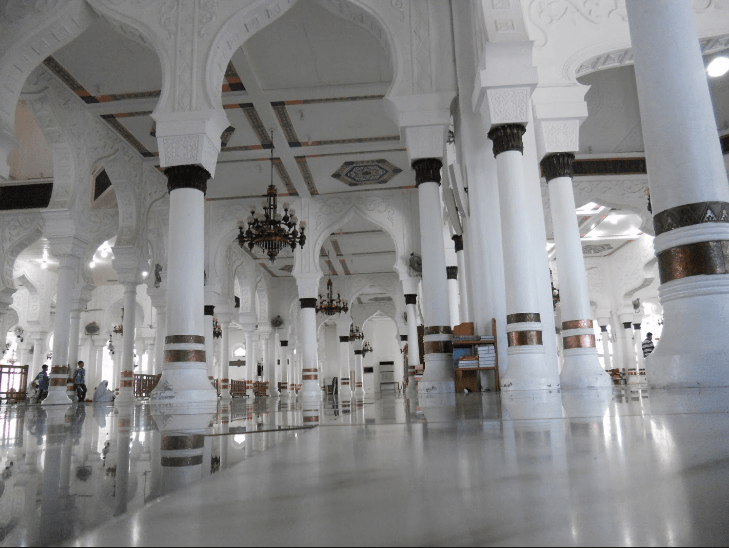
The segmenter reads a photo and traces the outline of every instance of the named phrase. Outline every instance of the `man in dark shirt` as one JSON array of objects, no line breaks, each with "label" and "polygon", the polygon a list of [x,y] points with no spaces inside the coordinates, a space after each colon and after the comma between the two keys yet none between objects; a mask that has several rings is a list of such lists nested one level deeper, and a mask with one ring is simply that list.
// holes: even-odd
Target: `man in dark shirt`
[{"label": "man in dark shirt", "polygon": [[78,398],[78,403],[84,403],[87,391],[85,381],[85,377],[84,362],[79,360],[78,364],[75,374],[74,379],[74,383]]},{"label": "man in dark shirt", "polygon": [[646,357],[653,352],[654,348],[654,344],[652,341],[652,333],[648,332],[645,339],[642,343],[642,350],[645,358]]},{"label": "man in dark shirt", "polygon": [[41,403],[48,395],[49,383],[49,378],[47,372],[48,366],[43,364],[42,370],[36,377],[33,382],[37,383],[38,390],[37,403]]}]

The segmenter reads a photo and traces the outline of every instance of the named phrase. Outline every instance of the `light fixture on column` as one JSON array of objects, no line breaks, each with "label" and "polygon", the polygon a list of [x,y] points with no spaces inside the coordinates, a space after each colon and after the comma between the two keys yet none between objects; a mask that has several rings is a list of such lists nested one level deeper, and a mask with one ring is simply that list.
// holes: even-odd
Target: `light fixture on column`
[{"label": "light fixture on column", "polygon": [[217,339],[222,337],[222,328],[217,318],[213,317],[213,337]]},{"label": "light fixture on column", "polygon": [[330,316],[344,312],[346,314],[349,310],[348,304],[346,300],[342,300],[340,295],[338,292],[336,300],[333,296],[333,285],[331,279],[331,271],[326,285],[327,289],[326,299],[320,292],[319,296],[319,300],[315,308],[317,313],[322,313],[325,315]]},{"label": "light fixture on column", "polygon": [[248,227],[245,231],[243,226],[239,226],[238,244],[242,249],[246,244],[251,252],[256,246],[266,253],[271,263],[275,263],[278,253],[286,246],[290,246],[292,251],[298,246],[303,247],[306,240],[305,233],[305,221],[298,221],[294,210],[290,208],[288,203],[283,204],[283,216],[277,209],[277,190],[273,183],[273,132],[271,132],[271,177],[262,211],[257,211],[254,205],[247,220]]},{"label": "light fixture on column", "polygon": [[122,336],[123,336],[123,326],[124,312],[124,308],[121,308],[121,318],[122,320],[120,324],[116,325],[113,326],[112,330],[114,334],[118,334]]},{"label": "light fixture on column", "polygon": [[361,329],[353,324],[350,325],[349,340],[352,341],[357,340],[361,340],[365,337]]},{"label": "light fixture on column", "polygon": [[707,67],[707,72],[710,77],[720,77],[729,72],[729,58],[722,56],[717,57],[710,62]]},{"label": "light fixture on column", "polygon": [[369,341],[370,340],[365,340],[362,347],[361,351],[363,356],[367,354],[368,353],[373,351],[373,349]]}]

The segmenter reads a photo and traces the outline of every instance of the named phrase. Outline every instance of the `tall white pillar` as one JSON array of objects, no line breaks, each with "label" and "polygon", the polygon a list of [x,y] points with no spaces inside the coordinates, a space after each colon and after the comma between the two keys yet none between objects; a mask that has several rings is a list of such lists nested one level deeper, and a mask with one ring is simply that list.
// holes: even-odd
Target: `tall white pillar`
[{"label": "tall white pillar", "polygon": [[[288,393],[289,399],[295,398],[296,394],[296,383],[297,383],[295,371],[294,359],[293,346],[289,346],[289,341],[283,341],[282,340],[282,346],[286,346],[287,369],[287,373]],[[283,344],[285,342],[286,345]]]},{"label": "tall white pillar", "polygon": [[124,283],[124,313],[123,326],[124,334],[122,338],[121,365],[118,402],[125,403],[131,403],[135,402],[133,390],[134,360],[134,353],[136,314],[136,297],[137,287],[139,280]]},{"label": "tall white pillar", "polygon": [[205,347],[206,359],[206,370],[209,383],[214,386],[215,375],[214,368],[214,348],[213,325],[214,312],[215,306],[206,304],[203,308],[204,312]]},{"label": "tall white pillar", "polygon": [[228,313],[219,313],[219,319],[222,331],[221,344],[221,400],[231,400],[229,367],[230,357],[230,342],[229,335],[230,323],[232,320],[232,315]]},{"label": "tall white pillar", "polygon": [[458,288],[460,299],[460,322],[471,322],[471,315],[468,289],[467,276],[468,271],[466,265],[466,258],[464,250],[463,235],[453,235],[452,240],[454,241],[456,256],[457,256]]},{"label": "tall white pillar", "polygon": [[634,337],[634,350],[636,357],[635,375],[630,375],[628,378],[628,384],[640,384],[645,382],[645,378],[640,375],[640,370],[645,368],[645,360],[642,349],[642,339],[641,326],[642,314],[636,314],[633,319]]},{"label": "tall white pillar", "polygon": [[572,182],[574,154],[567,152],[546,155],[541,163],[547,182],[549,192],[558,270],[560,278],[561,334],[564,347],[563,366],[560,376],[561,388],[611,388],[612,384],[610,377],[599,364],[592,319],[586,273],[578,224]]},{"label": "tall white pillar", "polygon": [[246,362],[245,369],[246,395],[250,397],[254,397],[253,390],[253,381],[256,374],[254,371],[256,367],[256,361],[253,346],[253,336],[255,325],[244,324],[243,326],[245,334],[245,356]]},{"label": "tall white pillar", "polygon": [[351,351],[349,335],[349,331],[352,320],[349,314],[341,314],[336,321],[336,328],[339,339],[339,389],[338,396],[340,401],[351,399],[352,395],[350,372],[350,367]]},{"label": "tall white pillar", "polygon": [[278,363],[278,336],[275,329],[271,334],[269,341],[269,349],[270,373],[269,378],[270,382],[269,387],[269,395],[273,398],[278,398],[280,395],[278,388],[279,377],[278,372],[279,368]]},{"label": "tall white pillar", "polygon": [[[415,380],[415,373],[416,367],[420,366],[418,327],[416,304],[417,302],[417,285],[413,283],[403,283],[406,292],[404,296],[407,310],[408,344],[408,384],[406,390],[406,395],[411,398],[417,396],[417,388]],[[413,287],[405,287],[405,285],[411,286]],[[407,292],[412,290],[412,293]]]},{"label": "tall white pillar", "polygon": [[53,354],[48,396],[43,400],[42,405],[68,404],[70,400],[67,395],[68,357],[71,308],[71,293],[79,262],[76,254],[59,255],[58,282],[54,327]]},{"label": "tall white pillar", "polygon": [[164,346],[166,334],[166,272],[162,272],[159,287],[151,287],[146,290],[150,298],[155,311],[155,322],[156,328],[155,332],[154,359],[154,368],[151,374],[160,375],[164,359]]},{"label": "tall white pillar", "polygon": [[522,137],[526,130],[523,124],[504,124],[492,128],[487,135],[493,142],[493,152],[496,159],[500,199],[505,278],[506,282],[506,326],[509,362],[507,371],[500,379],[502,390],[533,390],[559,388],[560,382],[556,362],[552,368],[546,359],[542,336],[542,327],[537,288],[536,271],[532,255],[523,251],[532,248],[530,225],[522,220],[523,198],[529,194],[522,159],[523,144]]},{"label": "tall white pillar", "polygon": [[455,391],[453,364],[452,329],[449,309],[443,231],[442,206],[440,196],[441,168],[443,163],[437,158],[420,158],[412,162],[412,166],[416,173],[416,185],[418,189],[420,221],[423,286],[423,294],[428,296],[427,302],[423,302],[425,369],[422,379],[417,388],[419,392],[439,394]]},{"label": "tall white pillar", "polygon": [[356,347],[354,352],[355,368],[354,385],[355,383],[354,398],[361,401],[365,396],[365,391],[363,385],[363,378],[364,372],[362,347],[363,345],[362,339],[355,342]]},{"label": "tall white pillar", "polygon": [[291,371],[289,363],[288,348],[288,340],[282,339],[280,342],[280,346],[281,374],[281,397],[286,397],[290,395]]},{"label": "tall white pillar", "polygon": [[729,186],[716,126],[707,77],[691,4],[688,0],[668,2],[664,0],[628,0],[626,4],[635,66],[636,80],[648,171],[655,237],[654,243],[660,279],[659,298],[664,310],[664,324],[661,340],[646,361],[647,381],[653,387],[690,387],[729,386],[729,369],[726,365],[726,343],[729,327]]},{"label": "tall white pillar", "polygon": [[609,323],[609,317],[604,318],[600,317],[598,320],[600,326],[604,360],[604,368],[606,371],[612,369],[612,362],[610,354],[608,325]]},{"label": "tall white pillar", "polygon": [[35,332],[30,335],[33,345],[32,368],[28,375],[31,380],[40,372],[46,357],[46,353],[45,342],[48,334],[45,332]]},{"label": "tall white pillar", "polygon": [[69,342],[68,359],[70,369],[68,374],[73,374],[77,366],[79,353],[79,342],[80,320],[80,315],[81,311],[79,307],[81,303],[77,301],[72,304],[70,320]]},{"label": "tall white pillar", "polygon": [[262,358],[262,364],[263,366],[261,379],[262,387],[261,392],[267,396],[270,395],[271,360],[269,342],[269,338],[270,334],[267,332],[259,332],[260,350]]},{"label": "tall white pillar", "polygon": [[458,276],[459,271],[457,266],[447,266],[446,269],[448,292],[450,321],[452,328],[461,323],[459,307],[460,303]]},{"label": "tall white pillar", "polygon": [[307,277],[297,278],[300,301],[300,328],[302,385],[301,394],[301,399],[303,410],[303,420],[305,426],[319,425],[321,395],[318,374],[316,311],[317,298],[319,281],[319,275],[314,274]]},{"label": "tall white pillar", "polygon": [[200,313],[204,305],[204,196],[210,174],[204,168],[194,165],[182,165],[166,168],[165,173],[167,177],[170,197],[167,287],[167,335],[165,341],[165,356],[160,382],[150,395],[150,402],[178,403],[217,402],[217,393],[207,380],[204,327],[203,315]]},{"label": "tall white pillar", "polygon": [[621,333],[622,343],[622,367],[624,370],[627,377],[629,370],[636,368],[636,357],[634,336],[632,326],[632,320],[633,314],[628,312],[619,314],[619,318],[623,328]]}]

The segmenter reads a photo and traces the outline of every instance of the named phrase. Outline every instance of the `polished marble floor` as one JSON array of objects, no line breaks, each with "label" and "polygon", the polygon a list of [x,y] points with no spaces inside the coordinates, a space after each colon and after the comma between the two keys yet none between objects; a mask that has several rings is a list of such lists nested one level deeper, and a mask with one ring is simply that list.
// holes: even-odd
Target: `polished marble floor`
[{"label": "polished marble floor", "polygon": [[[331,400],[322,403],[320,427],[305,428],[299,404],[285,400],[239,400],[206,412],[162,413],[142,404],[130,409],[93,406],[50,408],[15,406],[2,408],[0,535],[2,545],[438,545],[726,545],[729,541],[729,390],[649,391],[623,387],[611,391],[456,395],[408,400],[393,395],[344,407]],[[199,436],[200,447],[163,445],[172,433]],[[175,467],[177,461],[194,465]]]}]

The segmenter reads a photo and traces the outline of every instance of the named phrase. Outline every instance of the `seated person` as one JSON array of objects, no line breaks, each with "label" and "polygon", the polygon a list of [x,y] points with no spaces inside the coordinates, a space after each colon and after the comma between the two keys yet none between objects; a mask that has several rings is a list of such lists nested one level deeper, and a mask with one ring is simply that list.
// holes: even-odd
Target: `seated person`
[{"label": "seated person", "polygon": [[108,381],[104,380],[98,385],[94,393],[93,400],[95,402],[113,402],[115,397],[112,391],[108,389]]}]

